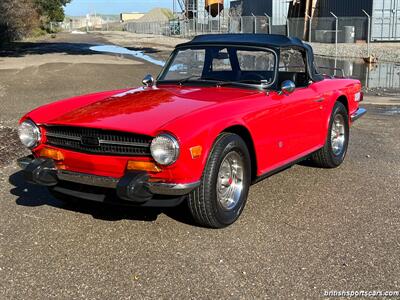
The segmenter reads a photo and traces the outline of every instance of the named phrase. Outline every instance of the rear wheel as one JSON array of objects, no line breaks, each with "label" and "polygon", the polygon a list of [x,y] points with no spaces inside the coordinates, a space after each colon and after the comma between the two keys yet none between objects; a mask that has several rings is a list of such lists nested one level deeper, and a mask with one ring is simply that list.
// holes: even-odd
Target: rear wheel
[{"label": "rear wheel", "polygon": [[345,156],[347,152],[349,137],[349,125],[348,114],[347,110],[343,104],[339,102],[336,102],[334,107],[330,118],[329,129],[326,141],[324,147],[319,150],[313,154],[312,159],[315,164],[320,167],[327,168],[334,168],[339,166],[344,160]]},{"label": "rear wheel", "polygon": [[201,185],[190,193],[188,200],[189,208],[196,222],[203,226],[215,228],[220,228],[228,226],[237,220],[242,212],[246,202],[248,194],[251,178],[251,171],[250,156],[246,144],[238,135],[230,133],[223,133],[217,139],[211,152],[201,180]]}]

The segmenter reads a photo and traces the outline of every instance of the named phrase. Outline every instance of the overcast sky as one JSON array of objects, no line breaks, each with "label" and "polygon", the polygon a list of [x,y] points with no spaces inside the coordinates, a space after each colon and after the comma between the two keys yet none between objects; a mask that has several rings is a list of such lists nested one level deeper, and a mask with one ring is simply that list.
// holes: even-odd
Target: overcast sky
[{"label": "overcast sky", "polygon": [[118,14],[122,12],[146,12],[153,8],[158,7],[163,7],[172,8],[172,4],[173,0],[107,0],[72,0],[70,4],[67,5],[65,11],[66,15],[75,16],[81,15],[85,15],[90,12],[90,13],[111,14]]}]

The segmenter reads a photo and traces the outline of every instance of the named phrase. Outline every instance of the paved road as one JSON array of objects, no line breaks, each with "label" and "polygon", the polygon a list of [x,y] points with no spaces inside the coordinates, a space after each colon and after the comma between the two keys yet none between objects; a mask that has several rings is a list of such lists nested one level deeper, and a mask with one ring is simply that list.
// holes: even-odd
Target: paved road
[{"label": "paved road", "polygon": [[[0,299],[91,298],[95,299],[182,298],[254,298],[289,299],[320,298],[324,290],[400,290],[400,196],[400,120],[399,107],[386,108],[369,106],[369,114],[352,128],[349,152],[345,163],[336,170],[315,169],[306,165],[297,165],[251,187],[248,204],[240,220],[231,227],[221,230],[213,230],[196,227],[191,222],[185,207],[165,210],[112,207],[93,204],[67,205],[52,198],[44,188],[25,184],[13,160],[22,151],[7,151],[9,160],[1,162],[0,212]],[[156,68],[146,64],[121,65],[90,63],[84,65],[70,63],[68,72],[56,75],[60,65],[47,64],[40,67],[36,74],[40,80],[26,81],[30,71],[0,70],[0,77],[11,81],[22,80],[24,101],[8,104],[9,99],[18,100],[22,93],[12,85],[4,90],[7,96],[0,96],[1,103],[6,103],[0,114],[2,125],[0,132],[8,130],[2,143],[15,140],[15,132],[9,128],[17,116],[34,106],[66,94],[77,94],[88,91],[121,87],[136,83],[148,72],[156,73]],[[52,89],[46,87],[51,80]]]}]

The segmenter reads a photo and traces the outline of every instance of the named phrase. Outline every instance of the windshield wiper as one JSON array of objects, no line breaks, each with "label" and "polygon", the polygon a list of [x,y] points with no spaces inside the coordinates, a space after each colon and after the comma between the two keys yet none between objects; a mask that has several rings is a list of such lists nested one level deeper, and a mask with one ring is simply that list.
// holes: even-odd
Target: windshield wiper
[{"label": "windshield wiper", "polygon": [[178,81],[178,84],[181,85],[186,82],[190,81],[191,79],[196,78],[199,80],[201,80],[201,76],[196,75],[192,75],[190,76],[189,76]]},{"label": "windshield wiper", "polygon": [[[270,82],[266,80],[265,81],[263,80],[260,81],[256,80],[240,80],[238,81],[221,81],[217,82],[217,86],[232,85],[240,85],[242,86],[247,84],[250,85],[265,85],[270,84]],[[253,83],[247,83],[250,81],[255,82]]]}]

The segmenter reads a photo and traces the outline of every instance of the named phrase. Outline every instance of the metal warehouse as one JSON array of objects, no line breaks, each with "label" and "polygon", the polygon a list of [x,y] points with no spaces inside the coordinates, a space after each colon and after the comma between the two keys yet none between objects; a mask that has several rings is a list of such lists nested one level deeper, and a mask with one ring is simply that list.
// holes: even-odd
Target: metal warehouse
[{"label": "metal warehouse", "polygon": [[400,0],[335,0],[336,1],[328,0],[318,0],[319,4],[318,9],[318,16],[322,17],[326,17],[330,16],[330,12],[332,12],[339,17],[365,17],[363,10],[372,17],[371,32],[371,39],[377,41],[381,41],[400,40]]},{"label": "metal warehouse", "polygon": [[291,26],[293,30],[290,35],[296,35],[302,38],[306,38],[308,29],[307,28],[308,17],[313,19],[313,30],[318,29],[315,38],[317,40],[324,41],[323,32],[331,31],[335,29],[332,22],[328,20],[334,18],[333,14],[339,18],[339,31],[344,32],[344,27],[351,26],[355,26],[355,40],[366,40],[368,28],[367,15],[371,16],[371,40],[376,41],[391,41],[400,40],[400,0],[292,0],[266,0],[262,1],[256,0],[240,0],[231,2],[236,6],[240,5],[242,8],[242,16],[261,16],[266,14],[272,17],[272,25],[286,25],[290,28],[290,22],[287,22],[286,18],[305,18],[303,24],[296,22]]}]

